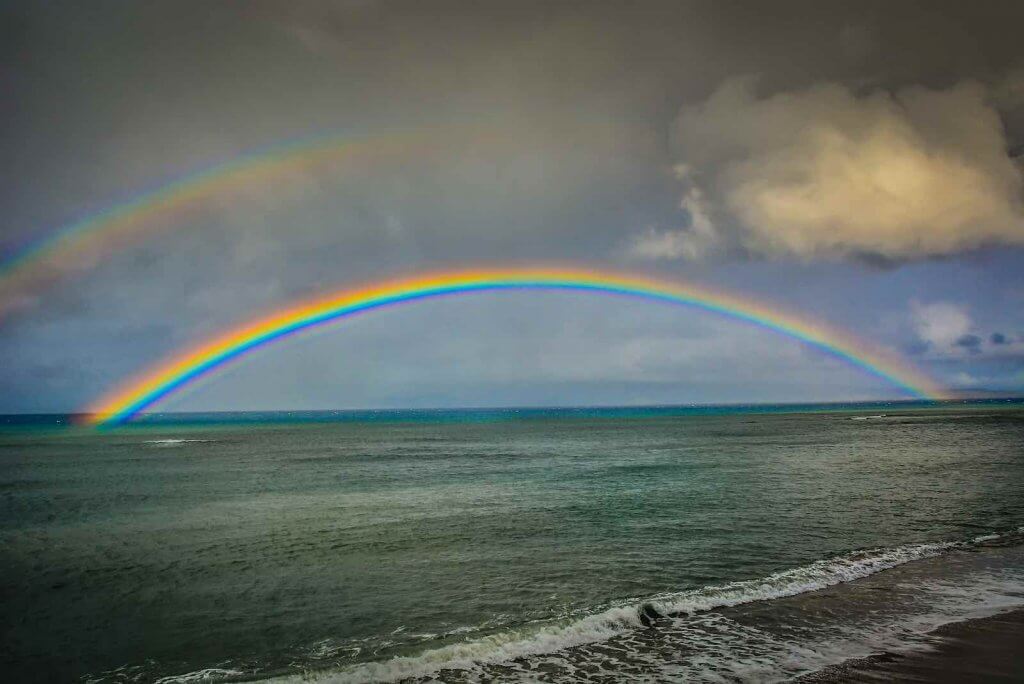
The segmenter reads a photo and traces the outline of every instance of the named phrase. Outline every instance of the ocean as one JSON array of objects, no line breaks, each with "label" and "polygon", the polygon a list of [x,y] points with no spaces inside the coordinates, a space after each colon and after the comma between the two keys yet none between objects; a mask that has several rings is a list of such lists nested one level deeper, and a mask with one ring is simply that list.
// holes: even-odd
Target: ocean
[{"label": "ocean", "polygon": [[420,681],[780,681],[884,649],[914,649],[935,626],[1024,605],[1024,404],[1010,400],[967,403],[756,407],[485,410],[163,415],[123,428],[100,430],[70,426],[68,416],[0,417],[0,679],[19,682]]}]

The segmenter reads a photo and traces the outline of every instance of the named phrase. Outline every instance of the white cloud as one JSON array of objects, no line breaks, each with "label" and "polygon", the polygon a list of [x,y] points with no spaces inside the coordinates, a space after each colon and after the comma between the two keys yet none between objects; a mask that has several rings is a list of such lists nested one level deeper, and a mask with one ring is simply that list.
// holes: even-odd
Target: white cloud
[{"label": "white cloud", "polygon": [[659,230],[650,226],[646,231],[635,238],[629,248],[629,253],[634,256],[649,259],[695,258],[700,255],[695,252],[688,232],[673,230]]},{"label": "white cloud", "polygon": [[967,388],[976,387],[984,383],[983,381],[977,377],[966,372],[959,372],[952,377],[952,382],[955,387]]},{"label": "white cloud", "polygon": [[651,228],[634,240],[629,251],[634,256],[653,259],[660,258],[669,259],[680,258],[695,259],[714,248],[719,243],[719,236],[711,220],[702,190],[689,181],[693,169],[683,163],[673,169],[679,179],[689,184],[679,206],[689,215],[690,223],[686,230],[659,230]]},{"label": "white cloud", "polygon": [[869,255],[900,259],[944,255],[989,244],[1024,244],[1024,178],[1007,153],[1002,124],[985,88],[969,81],[943,91],[916,87],[858,95],[842,85],[827,83],[805,90],[758,98],[750,80],[729,80],[703,103],[682,109],[676,125],[676,139],[685,165],[683,207],[692,215],[691,226],[682,230],[643,235],[633,246],[635,255],[694,258],[723,242],[768,255],[795,255],[807,258]]},{"label": "white cloud", "polygon": [[1024,345],[1024,336],[1013,332],[1018,326],[1011,321],[1005,320],[993,330],[991,323],[979,322],[973,319],[967,307],[949,302],[938,301],[927,303],[912,301],[910,305],[911,320],[916,336],[923,346],[921,350],[931,358],[954,359],[962,360],[977,355],[983,355],[986,360],[1011,359],[1020,359]]},{"label": "white cloud", "polygon": [[972,326],[971,318],[965,308],[948,302],[937,302],[926,304],[916,302],[912,304],[912,315],[916,334],[921,341],[930,345],[939,350],[947,351],[952,349],[958,340],[970,333]]}]

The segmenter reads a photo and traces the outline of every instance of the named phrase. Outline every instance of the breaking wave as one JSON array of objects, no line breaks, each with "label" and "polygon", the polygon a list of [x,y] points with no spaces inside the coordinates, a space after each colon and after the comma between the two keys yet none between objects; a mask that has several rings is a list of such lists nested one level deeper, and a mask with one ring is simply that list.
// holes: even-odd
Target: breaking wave
[{"label": "breaking wave", "polygon": [[[978,536],[971,540],[909,545],[860,551],[830,558],[756,579],[740,581],[683,592],[662,594],[608,605],[594,614],[554,621],[538,621],[519,628],[476,637],[430,650],[414,656],[399,656],[385,661],[362,663],[336,669],[289,676],[274,680],[281,682],[390,682],[408,679],[428,678],[442,671],[473,671],[485,666],[493,666],[619,638],[640,631],[654,621],[703,614],[716,609],[789,597],[864,578],[908,563],[938,556],[956,550],[967,550],[981,546],[999,546],[1018,543],[1024,530],[1023,526],[1012,532]],[[743,629],[733,624],[731,630]]]},{"label": "breaking wave", "polygon": [[147,440],[143,443],[160,447],[176,447],[191,443],[208,443],[216,440],[202,439],[176,439],[171,438],[167,439],[163,439]]}]

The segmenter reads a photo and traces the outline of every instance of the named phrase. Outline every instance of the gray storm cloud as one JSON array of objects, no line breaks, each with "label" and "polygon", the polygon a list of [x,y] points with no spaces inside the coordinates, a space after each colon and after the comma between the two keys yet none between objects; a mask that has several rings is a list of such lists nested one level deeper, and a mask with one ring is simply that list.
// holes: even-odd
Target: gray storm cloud
[{"label": "gray storm cloud", "polygon": [[682,161],[676,170],[685,187],[681,206],[691,216],[690,227],[676,231],[649,231],[634,242],[632,252],[643,257],[695,258],[717,249],[733,247],[771,256],[826,257],[867,256],[899,260],[944,255],[988,245],[1024,243],[1023,177],[1010,155],[1002,123],[985,87],[969,80],[943,91],[914,87],[860,94],[841,84],[825,83],[807,89],[759,97],[750,78],[725,81],[705,102],[682,108],[674,129]]},{"label": "gray storm cloud", "polygon": [[[1020,180],[1006,167],[997,110],[1013,155],[1024,145],[1024,76],[1019,45],[1024,3],[1005,0],[984,3],[784,0],[771,4],[689,1],[401,0],[101,3],[15,1],[0,4],[0,72],[11,107],[1,107],[0,255],[10,256],[73,222],[238,156],[318,135],[377,141],[284,173],[251,174],[134,226],[131,237],[72,251],[0,326],[0,411],[73,410],[176,351],[291,302],[384,277],[494,261],[549,261],[622,268],[751,294],[899,349],[922,344],[909,302],[955,302],[968,310],[983,353],[934,345],[915,358],[944,379],[966,371],[986,387],[1018,384],[1024,249],[1003,247],[880,269],[816,258],[870,250],[846,228],[852,212],[830,209],[838,227],[802,219],[786,243],[753,192],[762,169],[766,188],[847,189],[807,170],[822,148],[804,134],[813,123],[851,141],[825,159],[866,163],[858,154],[887,158],[885,144],[902,143],[925,180],[942,187],[933,214],[990,215],[939,240],[927,229],[922,254],[983,242],[1014,242],[997,216],[1020,215],[1012,195]],[[819,358],[755,333],[704,327],[703,318],[672,312],[665,330],[646,318],[628,335],[604,327],[612,319],[629,320],[629,311],[530,296],[522,303],[522,323],[504,306],[444,306],[381,318],[377,336],[360,337],[351,326],[302,347],[282,347],[176,405],[180,409],[785,400],[836,397],[839,384],[853,389],[844,397],[890,396],[891,389],[849,372],[814,365]],[[623,250],[644,226],[678,227],[637,242],[635,251],[687,261],[626,259]],[[732,103],[715,88],[751,72],[758,74],[757,91],[736,86]],[[964,202],[952,178],[976,178],[975,202]],[[702,259],[718,250],[729,256],[759,251],[779,259]],[[884,142],[866,144],[881,121],[894,123]],[[861,188],[868,210],[897,211]],[[912,237],[900,247],[885,243],[877,253],[914,252]],[[930,94],[934,102],[913,108],[907,102]],[[999,330],[1010,344],[988,342]],[[579,332],[561,334],[569,319]]]}]

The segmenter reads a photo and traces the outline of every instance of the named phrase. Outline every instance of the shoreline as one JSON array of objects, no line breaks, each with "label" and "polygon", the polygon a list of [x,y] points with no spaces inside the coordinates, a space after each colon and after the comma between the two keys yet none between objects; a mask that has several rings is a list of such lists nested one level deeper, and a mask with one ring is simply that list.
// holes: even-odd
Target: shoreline
[{"label": "shoreline", "polygon": [[907,681],[953,683],[966,682],[1024,682],[1024,608],[1016,608],[993,615],[943,625],[927,635],[928,649],[903,652],[885,652],[851,660],[800,676],[793,681],[803,684],[825,684],[843,682]]}]

